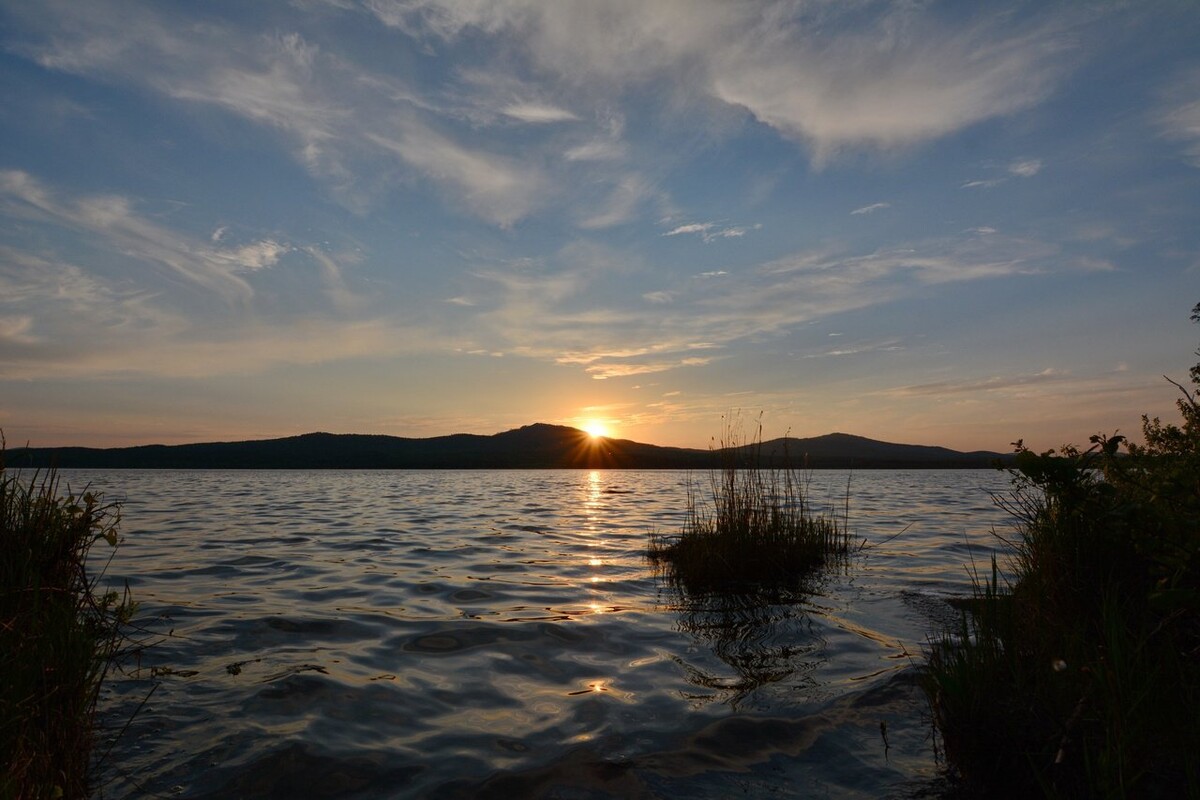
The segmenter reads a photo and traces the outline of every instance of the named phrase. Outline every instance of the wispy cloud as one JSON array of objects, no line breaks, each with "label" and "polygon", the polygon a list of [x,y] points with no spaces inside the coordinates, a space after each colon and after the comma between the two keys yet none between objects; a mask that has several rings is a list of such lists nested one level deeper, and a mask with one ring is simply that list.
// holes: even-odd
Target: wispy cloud
[{"label": "wispy cloud", "polygon": [[[22,12],[23,38],[12,49],[46,67],[148,90],[171,100],[232,115],[274,132],[296,160],[346,206],[361,212],[396,188],[431,181],[454,208],[506,229],[544,209],[563,209],[584,229],[601,230],[637,219],[647,203],[670,204],[660,182],[625,139],[624,116],[631,93],[648,86],[671,87],[663,105],[674,115],[699,114],[700,129],[717,131],[717,117],[744,113],[808,148],[818,166],[847,148],[894,149],[933,139],[986,119],[1021,111],[1044,98],[1068,68],[1063,14],[1045,14],[1017,26],[1004,14],[955,23],[906,3],[887,8],[867,26],[853,13],[822,6],[786,3],[732,4],[711,0],[572,4],[498,0],[486,2],[370,0],[354,8],[402,34],[434,60],[472,36],[473,68],[414,75],[374,72],[352,53],[338,50],[336,38],[280,29],[260,33],[210,18],[200,23],[166,7],[95,0],[84,5],[53,1]],[[699,233],[705,242],[743,236],[755,228],[726,225]],[[524,140],[488,136],[485,128],[503,123],[522,130]]]},{"label": "wispy cloud", "polygon": [[886,202],[879,202],[858,208],[850,212],[853,215],[861,215],[870,214],[876,211],[886,209],[891,207],[891,204]]},{"label": "wispy cloud", "polygon": [[40,219],[98,239],[121,254],[161,267],[230,301],[245,301],[253,296],[254,290],[241,273],[254,271],[275,264],[288,247],[269,240],[252,243],[235,248],[224,248],[185,237],[138,214],[128,198],[115,195],[90,195],[77,199],[63,198],[28,173],[9,170],[0,173],[0,211],[16,217]]},{"label": "wispy cloud", "polygon": [[149,375],[161,378],[193,378],[226,375],[258,374],[282,364],[316,364],[356,357],[397,355],[412,349],[409,343],[426,341],[426,334],[379,320],[348,323],[335,320],[308,319],[303,325],[260,326],[244,324],[221,330],[189,328],[187,336],[125,338],[109,342],[114,346],[79,348],[66,353],[44,348],[31,358],[0,357],[0,373],[9,378],[22,379],[48,377],[63,378],[85,376]]},{"label": "wispy cloud", "polygon": [[983,378],[970,378],[959,380],[951,380],[895,387],[886,393],[898,396],[937,396],[1013,390],[1040,384],[1065,382],[1074,378],[1069,374],[1054,368],[1047,368],[1039,372],[1030,374],[996,375]]},{"label": "wispy cloud", "polygon": [[[1018,158],[1010,162],[1004,169],[1008,174],[1003,177],[984,179],[976,179],[964,182],[960,188],[969,189],[988,189],[997,187],[1007,182],[1011,177],[1022,178],[1031,178],[1037,175],[1044,167],[1044,163],[1041,159],[1029,158]],[[995,170],[999,166],[993,166]]]},{"label": "wispy cloud", "polygon": [[702,366],[712,362],[712,357],[688,357],[670,362],[635,363],[615,363],[611,362],[594,364],[586,368],[586,372],[594,379],[603,380],[664,372],[681,367]]},{"label": "wispy cloud", "polygon": [[779,3],[732,4],[707,0],[575,4],[508,2],[470,3],[437,0],[403,3],[392,0],[372,0],[370,8],[382,22],[416,36],[434,36],[449,42],[466,30],[516,42],[543,74],[561,75],[567,84],[612,90],[659,76],[673,81],[681,94],[702,93],[742,109],[786,136],[809,144],[819,164],[846,147],[892,148],[931,139],[975,123],[1024,109],[1044,98],[1067,68],[1061,19],[1048,16],[1023,27],[1013,27],[1006,14],[970,23],[951,24],[908,4],[893,5],[865,26],[852,10],[843,17],[835,7]]},{"label": "wispy cloud", "polygon": [[[881,341],[867,342],[844,346],[815,353],[807,354],[803,357],[807,359],[824,358],[832,358],[882,352],[897,352],[904,349],[903,343],[895,338]],[[831,337],[841,336],[841,333],[830,333]]]},{"label": "wispy cloud", "polygon": [[1074,261],[1075,266],[1080,270],[1084,272],[1098,272],[1102,273],[1115,272],[1119,269],[1111,260],[1106,259],[1086,256],[1079,256]]},{"label": "wispy cloud", "polygon": [[[348,331],[347,348],[367,322],[355,316],[363,302],[345,286],[337,258],[312,245],[298,246],[270,237],[238,241],[224,225],[211,234],[194,236],[167,226],[132,198],[116,195],[72,195],[20,170],[0,171],[0,212],[11,234],[0,246],[0,316],[8,320],[5,332],[10,345],[0,357],[0,373],[7,378],[132,373],[186,377],[268,367],[278,358],[297,361],[338,351],[339,346],[302,344],[316,327]],[[254,288],[258,281],[295,289],[285,310]],[[293,265],[309,275],[302,289],[289,273]],[[21,234],[36,229],[50,236]]]},{"label": "wispy cloud", "polygon": [[568,161],[586,162],[591,161],[610,161],[622,159],[626,154],[626,148],[620,142],[609,139],[593,139],[581,144],[572,146],[565,151],[564,158]]},{"label": "wispy cloud", "polygon": [[419,124],[399,123],[400,136],[392,138],[372,133],[366,135],[371,142],[398,155],[406,164],[424,174],[437,184],[450,187],[457,198],[476,214],[502,227],[509,227],[527,215],[543,197],[544,182],[539,172],[503,156],[469,149]]},{"label": "wispy cloud", "polygon": [[[739,272],[736,281],[722,280],[726,271],[710,271],[640,295],[643,301],[656,304],[654,315],[622,302],[602,303],[614,283],[654,268],[617,252],[582,252],[555,255],[534,269],[477,271],[475,276],[489,283],[470,296],[488,297],[488,305],[473,322],[468,334],[518,354],[584,368],[589,374],[609,379],[702,364],[696,350],[729,347],[790,331],[806,322],[845,312],[895,302],[929,286],[1028,277],[1059,269],[1059,250],[1051,245],[996,235],[983,237],[966,232],[960,236],[915,242],[908,246],[857,254],[822,249],[802,252]],[[836,356],[903,346],[899,342],[879,341],[833,347],[823,355]],[[626,265],[624,273],[613,272],[612,262]]]},{"label": "wispy cloud", "polygon": [[228,263],[235,268],[250,271],[255,271],[276,265],[281,257],[294,249],[288,245],[268,239],[224,250],[216,250],[213,255],[214,259]]},{"label": "wispy cloud", "polygon": [[529,103],[518,103],[504,107],[501,112],[506,116],[524,122],[536,124],[554,123],[572,121],[576,121],[580,117],[569,111],[549,104]]},{"label": "wispy cloud", "polygon": [[1008,170],[1012,175],[1024,178],[1032,177],[1038,174],[1043,167],[1043,161],[1039,159],[1018,159],[1009,164]]},{"label": "wispy cloud", "polygon": [[1156,120],[1163,134],[1167,138],[1181,143],[1186,161],[1193,166],[1200,167],[1200,69],[1195,69],[1179,77],[1171,82],[1168,89],[1163,90]]},{"label": "wispy cloud", "polygon": [[630,174],[622,175],[606,196],[595,208],[589,208],[577,224],[582,228],[594,230],[608,228],[627,222],[635,218],[639,209],[643,203],[656,197],[657,193],[649,182],[641,176]]},{"label": "wispy cloud", "polygon": [[[288,142],[295,160],[330,186],[336,198],[360,210],[390,172],[378,168],[380,152],[399,155],[405,166],[441,186],[454,203],[494,224],[508,227],[530,211],[543,185],[536,165],[458,142],[420,120],[420,114],[437,113],[438,106],[395,77],[372,74],[337,54],[326,52],[297,33],[258,35],[218,23],[192,26],[168,19],[162,9],[145,7],[136,16],[100,0],[86,7],[59,5],[54,12],[29,19],[31,29],[46,31],[44,41],[23,43],[18,49],[47,67],[144,87],[178,101],[215,107],[278,132]],[[511,102],[499,111],[506,117],[532,123],[574,120],[572,112],[546,102]],[[452,123],[456,112],[450,108],[444,117]]]},{"label": "wispy cloud", "polygon": [[31,344],[36,342],[37,338],[31,334],[33,326],[33,318],[27,314],[18,316],[0,316],[0,341],[9,344]]},{"label": "wispy cloud", "polygon": [[755,117],[788,136],[809,142],[818,166],[847,147],[898,148],[935,138],[986,119],[1010,114],[1041,102],[1064,71],[1064,40],[1053,21],[1020,31],[978,22],[970,26],[952,27],[920,13],[915,6],[898,6],[877,18],[875,26],[833,33],[819,25],[820,43],[804,36],[805,25],[787,26],[763,34],[762,45],[729,55],[713,72],[712,85],[716,97],[747,108]]},{"label": "wispy cloud", "polygon": [[761,229],[762,224],[746,225],[732,225],[716,222],[706,222],[702,223],[689,223],[677,226],[661,235],[667,237],[692,234],[700,236],[705,243],[709,243],[718,239],[740,238],[752,231]]}]

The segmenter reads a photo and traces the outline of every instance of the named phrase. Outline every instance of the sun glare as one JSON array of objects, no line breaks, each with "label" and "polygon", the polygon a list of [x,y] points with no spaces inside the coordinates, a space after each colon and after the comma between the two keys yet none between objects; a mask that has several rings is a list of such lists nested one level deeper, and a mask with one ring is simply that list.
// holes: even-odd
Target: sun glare
[{"label": "sun glare", "polygon": [[609,434],[607,427],[603,422],[596,420],[590,420],[583,424],[582,428],[590,437],[594,438],[607,437]]}]

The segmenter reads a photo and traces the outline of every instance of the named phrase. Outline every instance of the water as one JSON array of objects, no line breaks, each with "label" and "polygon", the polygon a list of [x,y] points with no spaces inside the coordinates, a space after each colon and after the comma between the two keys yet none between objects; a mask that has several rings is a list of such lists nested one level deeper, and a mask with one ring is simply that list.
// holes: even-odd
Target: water
[{"label": "water", "polygon": [[[985,564],[1008,520],[988,496],[1008,488],[1004,474],[986,471],[814,472],[811,498],[840,507],[850,478],[850,526],[873,546],[812,587],[811,594],[778,602],[694,601],[667,587],[643,559],[648,532],[678,530],[687,502],[687,473],[648,471],[360,472],[64,471],[63,476],[76,490],[87,484],[123,501],[123,545],[105,580],[127,580],[141,607],[138,621],[159,640],[105,688],[100,751],[113,744],[103,796],[380,798],[407,797],[910,797],[937,791],[938,771],[924,700],[914,682],[914,666],[931,631],[955,617],[943,598],[969,591],[968,563]],[[152,688],[153,693],[122,736],[114,736]]]}]

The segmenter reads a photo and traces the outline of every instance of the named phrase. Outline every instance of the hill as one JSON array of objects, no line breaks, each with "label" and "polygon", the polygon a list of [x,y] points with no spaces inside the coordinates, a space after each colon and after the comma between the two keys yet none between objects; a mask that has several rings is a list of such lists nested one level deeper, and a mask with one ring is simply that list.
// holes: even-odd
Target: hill
[{"label": "hill", "polygon": [[[457,434],[423,439],[378,435],[313,433],[277,439],[117,448],[19,448],[8,451],[6,462],[13,467],[177,469],[459,469],[566,468],[707,469],[721,464],[722,451],[666,447],[613,438],[594,438],[575,428],[539,423],[492,435]],[[837,433],[808,439],[784,438],[759,444],[763,465],[788,463],[813,468],[955,468],[992,466],[1002,455],[988,452],[964,453],[944,448],[890,443]]]}]

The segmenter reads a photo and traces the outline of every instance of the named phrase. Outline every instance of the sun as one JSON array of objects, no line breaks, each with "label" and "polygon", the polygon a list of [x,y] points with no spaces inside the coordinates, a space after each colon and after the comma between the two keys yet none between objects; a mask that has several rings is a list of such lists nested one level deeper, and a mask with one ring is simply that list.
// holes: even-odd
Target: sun
[{"label": "sun", "polygon": [[601,421],[597,420],[588,420],[582,425],[582,429],[593,439],[607,437],[609,433],[607,426]]}]

